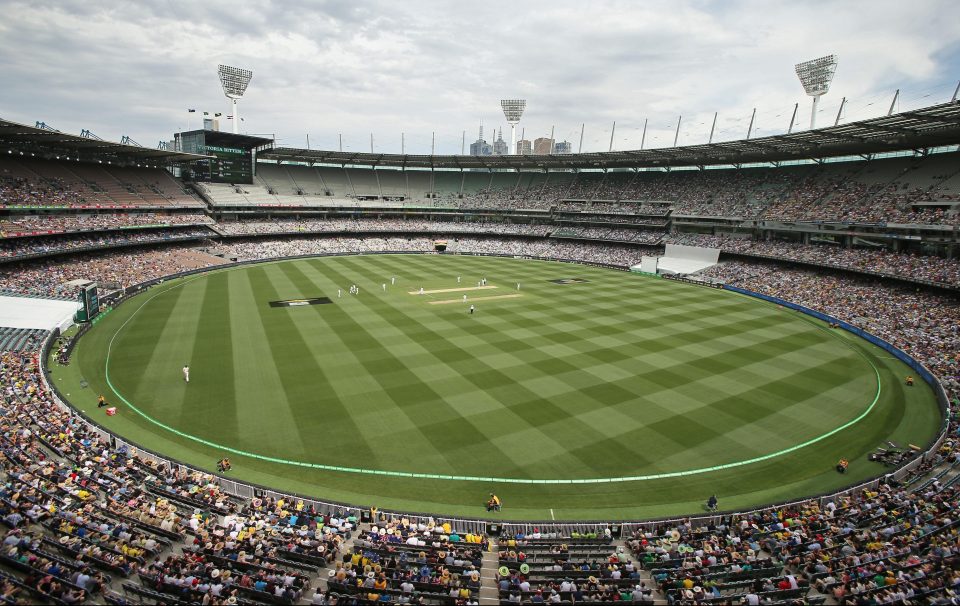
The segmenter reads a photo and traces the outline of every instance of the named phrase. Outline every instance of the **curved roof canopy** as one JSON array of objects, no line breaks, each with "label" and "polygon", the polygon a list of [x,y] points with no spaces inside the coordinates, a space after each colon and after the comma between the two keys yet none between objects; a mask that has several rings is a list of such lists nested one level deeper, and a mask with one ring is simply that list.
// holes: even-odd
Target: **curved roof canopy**
[{"label": "curved roof canopy", "polygon": [[731,165],[754,163],[774,163],[795,160],[857,155],[868,156],[877,153],[929,148],[960,143],[960,103],[948,103],[831,127],[752,139],[671,148],[557,155],[502,155],[498,156],[377,154],[285,148],[277,148],[257,154],[259,159],[280,162],[297,162],[346,165],[432,168],[516,170],[639,168],[656,167]]}]

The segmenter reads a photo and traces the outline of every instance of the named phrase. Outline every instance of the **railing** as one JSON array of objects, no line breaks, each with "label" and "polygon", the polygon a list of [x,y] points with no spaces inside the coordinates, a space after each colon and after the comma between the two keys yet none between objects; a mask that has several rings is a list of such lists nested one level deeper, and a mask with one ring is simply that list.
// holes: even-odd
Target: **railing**
[{"label": "railing", "polygon": [[[900,480],[938,451],[947,435],[946,413],[949,409],[945,392],[932,374],[921,364],[885,341],[855,327],[810,309],[772,297],[728,287],[732,290],[774,301],[817,317],[825,318],[883,347],[912,366],[924,380],[932,383],[944,416],[944,423],[940,433],[923,454],[895,470],[873,479],[830,493],[738,511],[719,512],[701,516],[670,517],[643,521],[505,521],[437,516],[421,513],[380,510],[378,514],[393,519],[405,518],[414,523],[432,521],[438,524],[448,523],[459,532],[485,534],[495,526],[505,535],[531,534],[534,530],[566,536],[576,532],[584,534],[595,533],[601,538],[607,529],[619,530],[625,534],[639,530],[650,530],[684,521],[696,524],[706,524],[815,501],[821,504],[856,493],[866,488],[876,488],[882,479],[890,477]],[[368,509],[357,505],[319,499],[294,493],[281,493],[264,486],[232,480],[186,464],[124,440],[109,431],[67,403],[54,383],[49,380],[46,364],[51,348],[59,332],[53,330],[44,343],[39,360],[42,380],[53,401],[89,429],[109,441],[114,448],[145,460],[159,463],[171,469],[206,474],[216,481],[225,493],[242,498],[267,497],[302,500],[306,509],[312,508],[321,513],[354,515],[361,518]],[[337,253],[329,253],[244,261],[182,272],[126,288],[119,303],[153,285],[177,278],[235,266],[323,256],[345,256]],[[557,261],[628,271],[627,267],[565,259],[552,259],[530,256],[483,253],[469,255]],[[345,253],[349,255],[382,254],[398,254],[397,253]],[[419,252],[398,251],[404,254],[424,254]]]}]

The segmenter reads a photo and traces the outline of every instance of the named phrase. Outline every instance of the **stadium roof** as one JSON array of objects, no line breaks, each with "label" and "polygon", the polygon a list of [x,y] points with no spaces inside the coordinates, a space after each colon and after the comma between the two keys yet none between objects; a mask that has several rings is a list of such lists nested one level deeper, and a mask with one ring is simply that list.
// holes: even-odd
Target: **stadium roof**
[{"label": "stadium roof", "polygon": [[143,147],[133,143],[121,143],[102,140],[94,136],[84,136],[65,133],[48,127],[44,128],[30,126],[6,120],[0,118],[0,150],[17,152],[21,151],[49,155],[66,155],[77,154],[84,160],[109,159],[118,163],[153,163],[162,164],[192,161],[208,157],[200,155]]},{"label": "stadium roof", "polygon": [[558,155],[510,155],[504,156],[379,154],[279,148],[257,154],[260,160],[370,166],[389,166],[426,168],[534,170],[539,169],[628,168],[726,165],[766,163],[856,155],[868,156],[876,153],[921,149],[960,144],[960,103],[948,103],[892,115],[820,129],[751,139],[671,148]]},{"label": "stadium roof", "polygon": [[181,137],[202,134],[206,145],[233,147],[237,147],[243,149],[261,149],[273,146],[274,139],[250,135],[238,134],[229,132],[205,129],[200,129],[178,133]]}]

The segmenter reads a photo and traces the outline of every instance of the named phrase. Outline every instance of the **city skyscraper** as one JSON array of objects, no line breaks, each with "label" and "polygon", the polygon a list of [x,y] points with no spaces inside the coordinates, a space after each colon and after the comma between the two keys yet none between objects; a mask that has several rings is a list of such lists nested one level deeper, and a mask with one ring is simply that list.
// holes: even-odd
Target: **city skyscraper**
[{"label": "city skyscraper", "polygon": [[470,144],[470,154],[475,156],[492,155],[493,153],[493,147],[483,139],[483,127],[481,122],[479,129],[479,135],[477,140]]},{"label": "city skyscraper", "polygon": [[531,140],[522,139],[517,142],[517,148],[516,153],[520,155],[529,155],[533,153],[533,146]]},{"label": "city skyscraper", "polygon": [[493,143],[493,155],[506,155],[510,153],[509,148],[509,144],[503,139],[502,129],[498,131],[497,139]]},{"label": "city skyscraper", "polygon": [[537,155],[548,155],[551,153],[554,141],[551,138],[541,137],[534,140],[533,149],[533,153]]}]

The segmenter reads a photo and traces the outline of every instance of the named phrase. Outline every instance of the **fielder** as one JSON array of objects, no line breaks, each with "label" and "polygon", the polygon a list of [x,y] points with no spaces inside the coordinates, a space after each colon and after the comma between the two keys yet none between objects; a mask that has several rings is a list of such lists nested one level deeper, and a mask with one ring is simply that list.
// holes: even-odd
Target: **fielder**
[{"label": "fielder", "polygon": [[190,373],[189,367],[186,363],[182,370],[185,382],[189,384],[189,371]]}]

